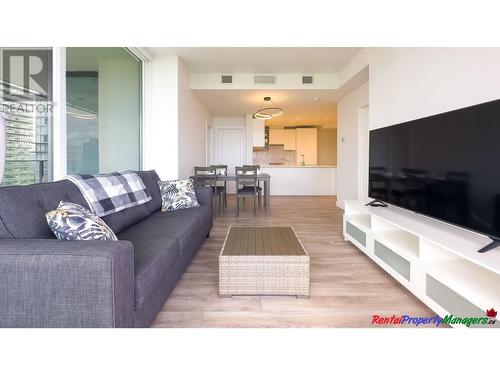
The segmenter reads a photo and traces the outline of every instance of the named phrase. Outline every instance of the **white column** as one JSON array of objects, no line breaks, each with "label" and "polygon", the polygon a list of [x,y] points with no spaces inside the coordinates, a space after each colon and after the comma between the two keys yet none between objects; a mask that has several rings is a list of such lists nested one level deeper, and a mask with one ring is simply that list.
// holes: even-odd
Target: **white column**
[{"label": "white column", "polygon": [[58,180],[67,174],[67,152],[66,145],[67,141],[66,134],[66,48],[53,47],[53,52],[53,112],[52,135],[52,180]]}]

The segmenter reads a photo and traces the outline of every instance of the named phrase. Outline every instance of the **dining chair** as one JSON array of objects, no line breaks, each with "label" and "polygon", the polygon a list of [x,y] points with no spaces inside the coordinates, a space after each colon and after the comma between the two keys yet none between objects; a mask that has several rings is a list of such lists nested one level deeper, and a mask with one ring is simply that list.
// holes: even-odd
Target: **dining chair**
[{"label": "dining chair", "polygon": [[[217,202],[219,207],[220,212],[221,205],[220,192],[217,185],[216,172],[216,168],[211,166],[209,167],[194,167],[194,171],[195,173],[193,181],[195,186],[200,187],[211,187],[213,191],[213,195],[215,200],[215,205],[217,208]],[[216,210],[214,210],[214,216],[216,216]]]},{"label": "dining chair", "polygon": [[253,195],[254,216],[256,216],[257,202],[259,199],[259,207],[260,205],[257,175],[257,168],[253,167],[235,167],[236,177],[236,189],[237,207],[236,216],[239,217],[240,205],[240,198],[252,197]]},{"label": "dining chair", "polygon": [[[217,181],[217,185],[218,189],[223,196],[223,202],[222,206],[224,210],[227,206],[227,180],[223,180],[225,181]],[[227,172],[228,166],[226,165],[211,165],[212,168],[213,166],[216,170],[216,175],[219,176],[227,176]]]},{"label": "dining chair", "polygon": [[[263,188],[260,186],[260,181],[257,181],[258,199],[259,208],[261,207],[262,195]],[[257,173],[257,176],[260,172],[260,165],[243,165],[243,167],[248,168],[252,168],[256,169]]]}]

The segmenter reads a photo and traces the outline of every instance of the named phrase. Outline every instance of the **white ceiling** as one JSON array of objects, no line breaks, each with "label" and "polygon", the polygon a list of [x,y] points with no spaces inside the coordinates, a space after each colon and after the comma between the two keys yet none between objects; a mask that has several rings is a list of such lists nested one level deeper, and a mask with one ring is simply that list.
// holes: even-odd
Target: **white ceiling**
[{"label": "white ceiling", "polygon": [[[147,48],[155,56],[171,54],[179,56],[191,73],[229,73],[298,74],[338,74],[343,67],[357,54],[360,48],[328,47],[329,48],[299,47],[295,48],[241,47],[228,48],[224,47],[190,47],[168,48],[170,47]],[[265,123],[271,126],[308,125],[336,126],[337,110],[336,102],[345,92],[349,85],[345,89],[333,90],[233,90],[229,89],[219,90],[193,90],[213,115],[226,116],[234,116],[253,113],[259,109],[270,105],[262,100],[264,96],[271,96],[275,104],[285,110],[284,115],[269,120]],[[368,74],[367,70],[349,84],[354,87],[367,80]]]},{"label": "white ceiling", "polygon": [[338,73],[356,54],[361,49],[356,47],[324,47],[318,48],[308,47],[200,47],[149,47],[148,50],[154,55],[174,54],[179,56],[191,73]]},{"label": "white ceiling", "polygon": [[265,124],[273,126],[304,125],[321,125],[336,126],[336,103],[338,99],[338,92],[335,90],[194,90],[196,94],[213,115],[226,116],[233,116],[253,113],[260,108],[273,106],[273,103],[266,103],[263,99],[264,96],[270,96],[275,105],[284,109],[284,115],[268,120]]}]

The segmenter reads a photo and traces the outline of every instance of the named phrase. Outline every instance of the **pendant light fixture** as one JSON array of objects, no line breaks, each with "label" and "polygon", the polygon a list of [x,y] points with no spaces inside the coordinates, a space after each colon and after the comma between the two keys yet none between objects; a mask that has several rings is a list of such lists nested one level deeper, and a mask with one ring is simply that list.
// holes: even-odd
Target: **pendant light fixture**
[{"label": "pendant light fixture", "polygon": [[266,96],[264,99],[265,102],[270,102],[274,105],[273,106],[260,109],[253,114],[253,118],[257,119],[266,120],[282,115],[284,113],[283,109],[278,107],[272,102],[271,97]]}]

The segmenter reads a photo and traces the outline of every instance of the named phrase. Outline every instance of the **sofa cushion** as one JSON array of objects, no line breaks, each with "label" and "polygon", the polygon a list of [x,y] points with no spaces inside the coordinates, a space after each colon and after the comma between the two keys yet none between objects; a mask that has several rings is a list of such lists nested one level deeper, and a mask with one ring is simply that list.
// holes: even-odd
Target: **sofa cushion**
[{"label": "sofa cushion", "polygon": [[61,201],[56,209],[45,213],[48,225],[56,237],[61,240],[117,240],[116,236],[113,232],[102,219],[82,206],[74,203]]},{"label": "sofa cushion", "polygon": [[162,282],[165,278],[166,273],[171,272],[170,268],[183,257],[190,257],[198,250],[200,241],[206,236],[206,228],[204,228],[205,217],[210,213],[209,207],[205,206],[201,207],[170,212],[163,212],[159,211],[119,233],[117,236],[119,240],[127,240],[133,243],[135,251],[135,292],[136,308],[141,308],[156,288],[161,287]]},{"label": "sofa cushion", "polygon": [[166,212],[157,212],[151,215],[148,219],[162,223],[165,228],[165,236],[174,236],[178,238],[180,247],[181,254],[189,254],[198,249],[199,241],[200,238],[204,238],[209,233],[204,224],[210,211],[207,206],[199,206],[201,207],[191,208],[176,211]]},{"label": "sofa cushion", "polygon": [[158,184],[159,178],[157,174],[154,170],[149,171],[137,171],[136,173],[140,176],[152,199],[148,202],[134,207],[128,208],[119,212],[105,216],[103,219],[114,232],[117,233],[127,228],[133,224],[147,217],[154,212],[161,210],[161,198]]},{"label": "sofa cushion", "polygon": [[135,299],[135,303],[136,309],[140,309],[145,303],[148,298],[155,289],[161,287],[161,283],[166,274],[169,270],[180,258],[179,240],[175,237],[169,237],[164,235],[164,225],[157,221],[153,221],[147,218],[135,225],[121,232],[117,237],[121,240],[127,240],[132,242],[134,246]]},{"label": "sofa cushion", "polygon": [[12,186],[0,188],[0,219],[4,230],[0,230],[0,238],[33,239],[47,239],[55,237],[48,225],[45,217],[45,213],[55,209],[61,200],[78,204],[88,209],[89,208],[83,196],[77,187],[71,181],[61,181],[23,186]]}]

